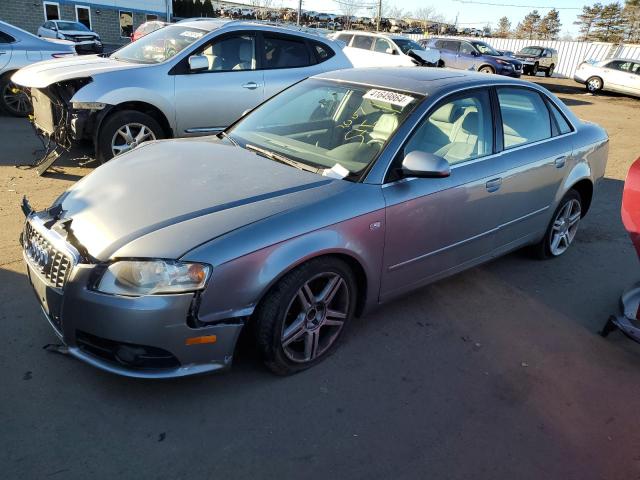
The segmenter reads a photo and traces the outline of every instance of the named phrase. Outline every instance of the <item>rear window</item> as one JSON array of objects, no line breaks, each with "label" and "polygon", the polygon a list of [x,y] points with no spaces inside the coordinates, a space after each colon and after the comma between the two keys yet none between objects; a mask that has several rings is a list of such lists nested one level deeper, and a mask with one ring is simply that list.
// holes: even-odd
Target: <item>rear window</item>
[{"label": "rear window", "polygon": [[549,112],[543,100],[537,92],[523,88],[498,88],[498,96],[503,125],[504,143],[505,149],[546,139],[551,137],[551,122]]},{"label": "rear window", "polygon": [[13,37],[1,31],[0,32],[0,44],[12,43],[16,40]]}]

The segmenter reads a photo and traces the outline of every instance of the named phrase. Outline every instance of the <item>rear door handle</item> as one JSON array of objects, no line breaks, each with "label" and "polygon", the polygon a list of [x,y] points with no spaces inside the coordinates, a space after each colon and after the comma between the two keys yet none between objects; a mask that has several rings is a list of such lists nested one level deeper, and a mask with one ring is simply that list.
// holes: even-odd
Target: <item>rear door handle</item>
[{"label": "rear door handle", "polygon": [[566,160],[566,156],[560,156],[555,159],[554,162],[556,168],[562,168],[565,164]]},{"label": "rear door handle", "polygon": [[495,191],[499,190],[500,187],[502,182],[502,178],[496,178],[491,180],[487,181],[486,186],[487,191],[491,193],[495,192]]},{"label": "rear door handle", "polygon": [[262,85],[257,83],[252,81],[253,82],[244,83],[246,84],[241,85],[242,87],[248,89],[253,90],[257,88]]}]

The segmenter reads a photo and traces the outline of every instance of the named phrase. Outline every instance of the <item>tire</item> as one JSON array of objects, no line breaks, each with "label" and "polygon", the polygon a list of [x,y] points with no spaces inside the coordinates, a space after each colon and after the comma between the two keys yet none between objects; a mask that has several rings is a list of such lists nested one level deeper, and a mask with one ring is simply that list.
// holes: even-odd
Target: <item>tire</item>
[{"label": "tire", "polygon": [[[138,111],[130,110],[124,110],[115,112],[106,118],[103,123],[98,134],[98,139],[96,147],[96,155],[97,159],[100,163],[104,163],[114,157],[114,149],[112,146],[112,142],[121,147],[120,153],[123,153],[134,148],[143,141],[153,140],[165,138],[165,134],[159,122],[149,115]],[[120,129],[125,129],[129,125],[130,137],[132,141],[129,146],[123,135],[115,136]],[[140,135],[140,132],[144,133],[148,130],[149,134]],[[143,126],[147,130],[142,130]]]},{"label": "tire", "polygon": [[[543,239],[537,244],[532,247],[534,254],[541,259],[547,259],[557,257],[565,253],[569,248],[575,238],[582,215],[582,200],[580,195],[577,191],[572,189],[564,196],[556,210],[545,232]],[[562,233],[567,236],[556,244],[556,237]]]},{"label": "tire", "polygon": [[477,71],[481,73],[494,74],[495,72],[495,71],[491,66],[485,65],[484,65]]},{"label": "tire", "polygon": [[[348,323],[354,315],[357,296],[357,285],[353,272],[347,263],[335,257],[321,257],[307,262],[288,273],[272,288],[261,302],[252,319],[258,348],[265,364],[271,371],[279,375],[289,375],[309,368],[325,359],[334,351]],[[329,290],[329,302],[324,302],[318,298],[325,289]],[[333,288],[328,288],[331,282],[335,282]]]},{"label": "tire", "polygon": [[531,69],[531,75],[536,76],[539,70],[539,64],[536,62]]},{"label": "tire", "polygon": [[554,72],[555,66],[553,63],[545,72],[545,76],[548,78],[552,76]]},{"label": "tire", "polygon": [[603,81],[601,77],[595,76],[591,76],[593,77],[588,78],[585,84],[585,86],[586,90],[590,93],[596,93],[603,89]]},{"label": "tire", "polygon": [[[8,114],[15,117],[27,117],[32,111],[31,101],[27,93],[15,85],[11,80],[11,75],[15,72],[10,72],[0,77],[0,108]],[[17,89],[21,90],[18,92],[15,90]]]}]

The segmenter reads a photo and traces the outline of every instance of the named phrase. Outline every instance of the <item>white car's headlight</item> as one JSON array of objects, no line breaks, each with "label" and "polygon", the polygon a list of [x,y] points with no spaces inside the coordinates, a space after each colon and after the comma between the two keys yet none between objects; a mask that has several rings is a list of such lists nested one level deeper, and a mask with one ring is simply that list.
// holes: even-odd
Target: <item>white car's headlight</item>
[{"label": "white car's headlight", "polygon": [[191,292],[203,289],[210,274],[212,268],[205,264],[167,260],[123,260],[112,263],[103,273],[96,287],[99,292],[118,295],[135,296]]}]

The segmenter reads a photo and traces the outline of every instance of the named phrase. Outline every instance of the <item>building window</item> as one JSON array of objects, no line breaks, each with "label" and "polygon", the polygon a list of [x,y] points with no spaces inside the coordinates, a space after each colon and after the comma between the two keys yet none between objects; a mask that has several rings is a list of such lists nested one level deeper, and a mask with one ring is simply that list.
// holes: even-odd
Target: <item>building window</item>
[{"label": "building window", "polygon": [[147,22],[151,21],[155,21],[158,20],[158,15],[154,14],[147,14],[146,16],[146,20]]},{"label": "building window", "polygon": [[75,7],[76,13],[76,18],[79,23],[81,23],[91,30],[91,20],[90,9],[89,7],[76,5]]},{"label": "building window", "polygon": [[55,20],[59,20],[60,18],[59,4],[56,2],[43,2],[44,12],[45,21]]},{"label": "building window", "polygon": [[119,11],[120,35],[122,37],[130,38],[133,33],[133,13],[129,11]]}]

